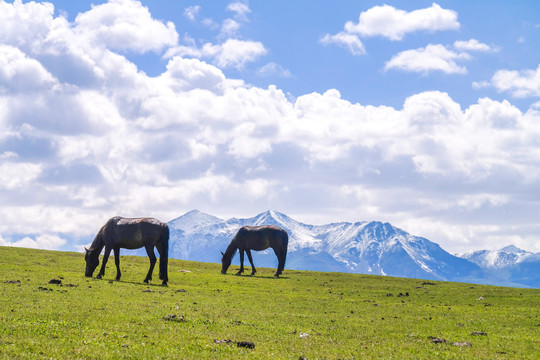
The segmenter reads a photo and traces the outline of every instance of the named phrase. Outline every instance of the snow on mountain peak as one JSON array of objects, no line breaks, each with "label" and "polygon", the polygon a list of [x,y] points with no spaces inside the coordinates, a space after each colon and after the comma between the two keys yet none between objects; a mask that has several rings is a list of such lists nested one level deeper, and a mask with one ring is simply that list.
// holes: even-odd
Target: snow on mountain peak
[{"label": "snow on mountain peak", "polygon": [[519,254],[527,252],[513,245],[509,245],[505,247],[499,250],[499,251],[509,253]]},{"label": "snow on mountain peak", "polygon": [[501,269],[519,263],[528,258],[533,254],[518,248],[513,245],[509,245],[498,250],[487,250],[469,251],[459,256],[470,261],[478,265],[483,268],[490,269]]},{"label": "snow on mountain peak", "polygon": [[224,221],[217,217],[207,214],[195,209],[177,218],[172,220],[168,223],[171,228],[177,228],[187,233],[190,233],[202,227],[218,223]]}]

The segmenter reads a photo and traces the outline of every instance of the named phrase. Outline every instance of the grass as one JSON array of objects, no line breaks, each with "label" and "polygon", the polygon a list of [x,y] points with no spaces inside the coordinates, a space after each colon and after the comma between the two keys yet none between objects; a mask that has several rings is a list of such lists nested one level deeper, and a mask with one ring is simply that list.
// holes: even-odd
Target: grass
[{"label": "grass", "polygon": [[[538,359],[540,352],[540,289],[522,289],[352,274],[285,271],[282,278],[273,279],[274,269],[258,269],[257,277],[220,275],[220,265],[174,260],[169,261],[169,287],[161,287],[156,273],[150,286],[142,283],[148,268],[147,258],[121,257],[122,281],[112,281],[116,273],[112,260],[103,280],[84,278],[84,254],[0,247],[0,355],[2,359],[50,358],[119,359],[124,358],[173,359],[300,359],[455,359]],[[255,348],[237,346],[242,341],[253,343]],[[51,279],[60,279],[62,284],[48,284]]]}]

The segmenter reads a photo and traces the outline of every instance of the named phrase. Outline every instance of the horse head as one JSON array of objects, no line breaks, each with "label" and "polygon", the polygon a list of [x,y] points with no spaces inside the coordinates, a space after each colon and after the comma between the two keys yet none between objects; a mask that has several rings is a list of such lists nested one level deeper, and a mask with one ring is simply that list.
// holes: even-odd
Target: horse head
[{"label": "horse head", "polygon": [[90,249],[85,248],[85,260],[86,264],[85,275],[87,277],[92,277],[95,270],[99,264],[99,252],[94,249],[90,248]]},{"label": "horse head", "polygon": [[229,266],[231,265],[232,257],[233,256],[227,256],[222,252],[221,251],[222,257],[222,261],[221,259],[222,264],[222,268],[221,272],[222,274],[226,274],[227,271]]}]

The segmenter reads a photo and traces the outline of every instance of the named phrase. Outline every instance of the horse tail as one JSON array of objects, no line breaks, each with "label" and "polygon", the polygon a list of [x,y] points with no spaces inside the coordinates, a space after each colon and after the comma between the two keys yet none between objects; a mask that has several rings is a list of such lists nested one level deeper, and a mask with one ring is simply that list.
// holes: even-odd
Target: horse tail
[{"label": "horse tail", "polygon": [[168,225],[165,223],[162,228],[160,239],[161,246],[160,261],[160,278],[165,285],[168,280],[168,263],[169,241],[169,234],[170,234]]}]

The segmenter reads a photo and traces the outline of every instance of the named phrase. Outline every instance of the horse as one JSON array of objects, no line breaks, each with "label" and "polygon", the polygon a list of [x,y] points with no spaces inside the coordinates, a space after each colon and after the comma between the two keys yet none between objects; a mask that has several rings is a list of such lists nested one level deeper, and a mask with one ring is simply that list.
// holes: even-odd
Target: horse
[{"label": "horse", "polygon": [[156,261],[156,257],[154,251],[155,246],[160,254],[159,274],[159,278],[163,280],[162,285],[166,286],[168,281],[168,275],[167,271],[168,261],[169,235],[169,228],[167,224],[153,218],[125,218],[117,216],[108,220],[106,224],[101,228],[95,237],[89,249],[84,248],[86,252],[85,257],[86,266],[85,277],[91,277],[99,264],[99,256],[103,248],[105,247],[102,266],[96,278],[101,279],[105,273],[105,269],[111,250],[114,250],[115,262],[117,271],[116,280],[120,280],[121,274],[119,265],[120,255],[120,248],[131,249],[137,249],[145,247],[147,253],[150,260],[150,267],[144,282],[147,283],[152,279],[152,274]]},{"label": "horse", "polygon": [[221,252],[222,256],[222,268],[221,273],[225,275],[231,263],[233,255],[239,250],[240,252],[240,268],[236,275],[241,275],[244,270],[244,252],[246,252],[252,267],[252,271],[251,275],[255,275],[256,271],[251,254],[251,250],[261,251],[271,247],[274,251],[278,259],[278,267],[274,277],[281,275],[284,268],[287,253],[288,239],[288,234],[284,229],[271,225],[264,226],[245,226],[241,227],[226,249],[225,253]]}]

